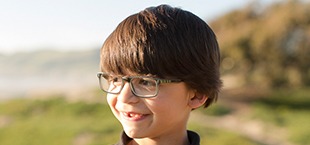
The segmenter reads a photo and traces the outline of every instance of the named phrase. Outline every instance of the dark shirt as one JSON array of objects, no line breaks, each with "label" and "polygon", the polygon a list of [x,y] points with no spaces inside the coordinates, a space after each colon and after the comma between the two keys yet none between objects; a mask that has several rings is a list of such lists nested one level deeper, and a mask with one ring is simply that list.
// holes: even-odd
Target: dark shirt
[{"label": "dark shirt", "polygon": [[[191,131],[188,130],[187,132],[189,141],[190,143],[190,145],[200,145],[200,139],[199,135],[195,132]],[[121,140],[116,144],[114,145],[126,145],[133,139],[129,137],[123,132],[121,136]]]}]

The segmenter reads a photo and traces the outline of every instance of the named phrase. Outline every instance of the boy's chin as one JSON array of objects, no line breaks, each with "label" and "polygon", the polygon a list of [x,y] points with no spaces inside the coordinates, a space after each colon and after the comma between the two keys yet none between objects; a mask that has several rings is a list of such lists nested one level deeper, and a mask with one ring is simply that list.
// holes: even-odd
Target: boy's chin
[{"label": "boy's chin", "polygon": [[146,136],[145,131],[141,130],[133,129],[128,129],[124,128],[124,131],[128,137],[133,138],[138,138],[136,139],[141,138],[145,138]]}]

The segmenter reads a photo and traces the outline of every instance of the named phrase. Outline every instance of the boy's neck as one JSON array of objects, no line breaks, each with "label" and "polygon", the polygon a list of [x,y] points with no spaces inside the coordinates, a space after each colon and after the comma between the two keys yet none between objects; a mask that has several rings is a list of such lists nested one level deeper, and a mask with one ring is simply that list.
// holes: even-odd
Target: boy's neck
[{"label": "boy's neck", "polygon": [[187,132],[186,130],[181,133],[180,132],[176,134],[171,134],[163,137],[157,138],[148,138],[134,139],[128,144],[131,145],[190,145],[190,143],[188,137]]}]

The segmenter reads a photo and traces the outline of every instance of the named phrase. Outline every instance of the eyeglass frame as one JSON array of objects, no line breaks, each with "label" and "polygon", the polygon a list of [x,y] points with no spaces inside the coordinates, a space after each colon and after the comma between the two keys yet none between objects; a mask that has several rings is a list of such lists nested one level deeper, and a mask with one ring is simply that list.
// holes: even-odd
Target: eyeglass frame
[{"label": "eyeglass frame", "polygon": [[[98,71],[97,76],[99,80],[100,89],[105,92],[111,94],[119,94],[122,90],[125,84],[125,82],[128,82],[132,93],[133,94],[138,97],[143,98],[152,98],[157,96],[159,91],[159,85],[162,83],[179,83],[184,81],[180,79],[165,79],[159,78],[148,76],[125,76],[119,77],[123,80],[122,81],[121,87],[118,92],[109,92],[103,89],[102,82],[101,84],[101,79],[103,75],[106,75],[113,76],[108,73],[103,72],[99,72]],[[134,88],[131,80],[135,78],[150,78],[155,80],[156,86],[156,91],[154,95],[145,96],[139,95],[134,91]]]}]

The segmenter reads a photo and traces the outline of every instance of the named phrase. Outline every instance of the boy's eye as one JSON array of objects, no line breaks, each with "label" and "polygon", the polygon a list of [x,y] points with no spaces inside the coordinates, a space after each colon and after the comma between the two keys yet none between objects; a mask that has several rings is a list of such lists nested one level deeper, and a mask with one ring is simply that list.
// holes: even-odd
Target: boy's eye
[{"label": "boy's eye", "polygon": [[120,77],[113,77],[112,76],[111,81],[116,82],[121,82],[122,81]]},{"label": "boy's eye", "polygon": [[154,79],[144,78],[139,78],[138,80],[138,84],[144,86],[156,86],[156,81]]},{"label": "boy's eye", "polygon": [[103,77],[103,78],[109,82],[115,82],[123,80],[121,78],[121,77],[110,75],[105,74],[101,76]]},{"label": "boy's eye", "polygon": [[108,79],[109,82],[114,85],[121,85],[122,83],[122,78],[120,77],[110,76]]}]

